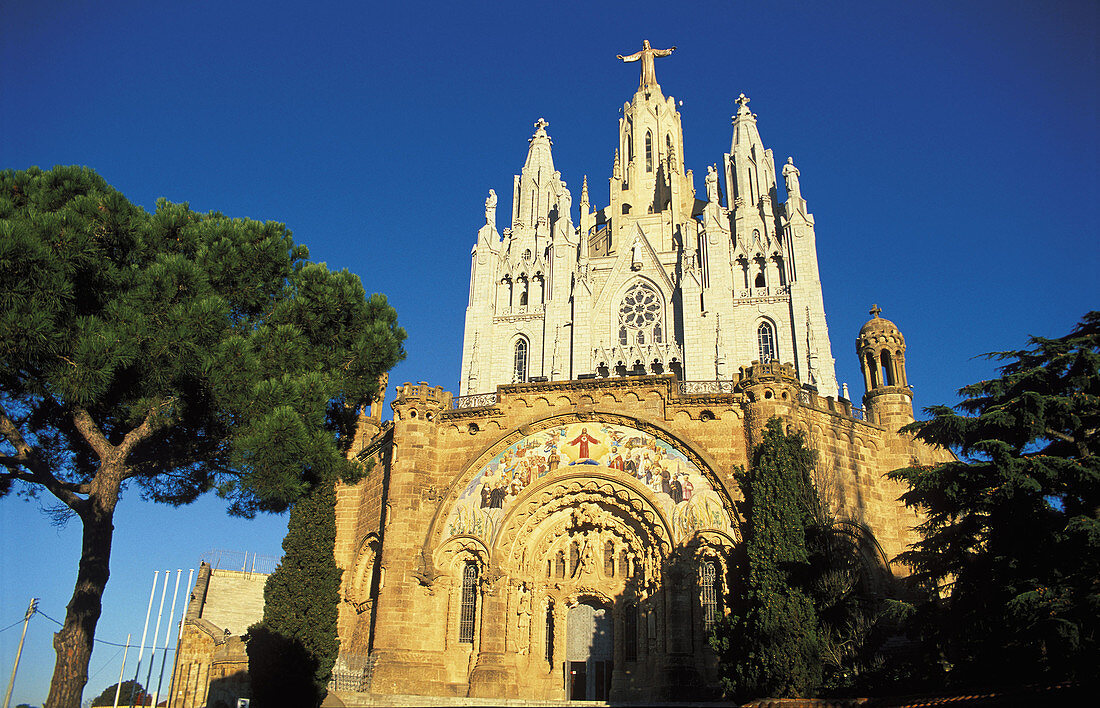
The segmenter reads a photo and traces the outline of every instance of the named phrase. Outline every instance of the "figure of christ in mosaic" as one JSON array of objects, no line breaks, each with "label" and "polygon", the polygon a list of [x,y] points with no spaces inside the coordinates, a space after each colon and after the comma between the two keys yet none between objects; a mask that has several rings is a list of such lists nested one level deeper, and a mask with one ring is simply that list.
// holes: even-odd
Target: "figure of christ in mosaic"
[{"label": "figure of christ in mosaic", "polygon": [[558,426],[529,435],[504,449],[483,465],[464,488],[448,517],[445,527],[446,536],[471,535],[479,537],[491,545],[508,508],[526,487],[548,476],[574,473],[587,466],[602,467],[634,478],[651,492],[653,504],[667,517],[677,543],[696,530],[713,529],[733,534],[729,516],[719,496],[699,468],[670,443],[633,428],[615,424],[585,423]]}]

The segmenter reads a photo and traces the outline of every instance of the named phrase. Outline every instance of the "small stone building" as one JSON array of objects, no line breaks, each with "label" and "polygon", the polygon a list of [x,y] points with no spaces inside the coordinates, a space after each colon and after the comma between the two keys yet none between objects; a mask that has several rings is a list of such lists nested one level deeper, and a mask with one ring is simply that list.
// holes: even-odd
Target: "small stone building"
[{"label": "small stone building", "polygon": [[183,621],[169,692],[171,704],[183,708],[237,708],[239,698],[249,698],[248,659],[242,637],[248,627],[262,619],[264,602],[263,590],[268,574],[215,568],[203,561],[200,566]]}]

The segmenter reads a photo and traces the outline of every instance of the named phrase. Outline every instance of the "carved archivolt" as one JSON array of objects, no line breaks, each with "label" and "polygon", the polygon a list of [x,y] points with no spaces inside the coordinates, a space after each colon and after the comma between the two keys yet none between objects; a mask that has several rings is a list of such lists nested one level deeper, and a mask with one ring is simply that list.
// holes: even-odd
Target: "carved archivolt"
[{"label": "carved archivolt", "polygon": [[350,573],[345,574],[344,583],[344,600],[353,605],[357,613],[361,613],[369,609],[373,600],[372,592],[377,565],[380,546],[378,537],[374,534],[369,534],[362,541],[353,566]]},{"label": "carved archivolt", "polygon": [[557,416],[537,421],[510,432],[484,450],[451,484],[438,508],[425,544],[425,551],[455,536],[479,537],[489,549],[508,544],[500,535],[506,518],[514,514],[513,506],[537,493],[542,495],[544,505],[559,493],[557,484],[568,478],[617,480],[620,489],[634,489],[639,499],[632,502],[633,512],[648,524],[660,519],[668,531],[668,541],[672,546],[699,528],[712,528],[738,536],[730,495],[706,459],[679,439],[655,425],[635,418],[603,412]]}]

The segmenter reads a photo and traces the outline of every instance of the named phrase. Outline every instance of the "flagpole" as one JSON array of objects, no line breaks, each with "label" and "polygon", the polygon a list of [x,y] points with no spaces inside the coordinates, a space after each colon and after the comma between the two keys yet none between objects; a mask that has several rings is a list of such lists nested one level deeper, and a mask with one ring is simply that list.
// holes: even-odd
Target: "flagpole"
[{"label": "flagpole", "polygon": [[156,586],[159,574],[159,569],[154,574],[143,632],[141,645],[139,651],[137,666],[135,670],[134,683],[132,686],[129,701],[129,708],[133,708],[134,704],[134,696],[140,675],[141,662],[145,645],[151,609],[154,599]]},{"label": "flagpole", "polygon": [[129,646],[130,646],[131,634],[128,633],[121,667],[113,705],[113,708],[118,708],[124,674],[127,655]]}]

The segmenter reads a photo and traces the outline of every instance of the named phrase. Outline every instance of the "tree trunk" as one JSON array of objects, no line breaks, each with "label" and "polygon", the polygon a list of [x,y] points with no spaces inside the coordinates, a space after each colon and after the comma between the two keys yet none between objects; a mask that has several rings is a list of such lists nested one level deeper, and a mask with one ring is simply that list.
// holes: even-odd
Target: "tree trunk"
[{"label": "tree trunk", "polygon": [[83,524],[82,550],[74,592],[68,605],[64,623],[61,630],[54,635],[54,644],[57,657],[48,697],[43,708],[80,708],[82,693],[88,680],[88,666],[93,647],[95,629],[102,610],[102,597],[109,575],[109,561],[112,543],[114,502],[105,503],[93,495],[81,517]]}]

